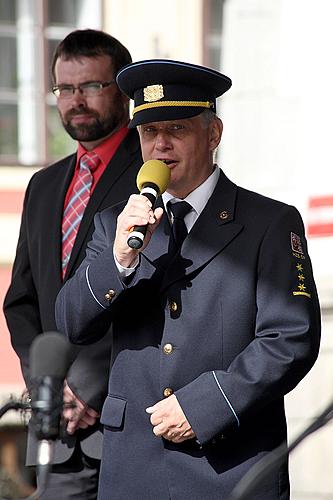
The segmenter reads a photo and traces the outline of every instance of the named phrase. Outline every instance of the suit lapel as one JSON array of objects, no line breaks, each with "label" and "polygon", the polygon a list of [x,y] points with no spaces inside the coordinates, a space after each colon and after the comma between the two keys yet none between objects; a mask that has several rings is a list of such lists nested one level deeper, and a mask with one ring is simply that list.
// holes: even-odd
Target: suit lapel
[{"label": "suit lapel", "polygon": [[[205,265],[216,255],[222,251],[239,233],[244,227],[234,221],[234,215],[236,202],[237,186],[227,179],[221,170],[220,177],[216,187],[210,199],[191,230],[183,245],[181,254],[176,254],[172,261],[168,262],[163,256],[167,251],[170,231],[170,226],[166,214],[163,218],[160,225],[157,229],[156,238],[153,238],[144,253],[155,265],[163,264],[168,267],[164,277],[162,288],[169,286],[173,282],[187,276]],[[159,259],[155,256],[163,255]]]},{"label": "suit lapel", "polygon": [[46,244],[43,247],[47,253],[43,256],[43,262],[54,262],[53,266],[47,266],[47,272],[49,275],[49,282],[54,284],[55,288],[60,288],[62,283],[61,274],[62,233],[61,232],[63,209],[64,200],[70,183],[73,176],[76,160],[75,154],[62,160],[55,165],[47,168],[53,169],[51,174],[45,176],[45,181],[43,187],[43,199],[47,200],[42,213],[36,214],[36,218],[43,219],[46,223],[40,224],[41,238]]},{"label": "suit lapel", "polygon": [[[132,164],[138,152],[139,144],[136,131],[130,131],[123,142],[121,143],[113,157],[107,166],[101,178],[95,188],[84,213],[76,238],[68,265],[65,278],[68,277],[73,269],[83,247],[85,247],[91,235],[91,231],[95,214],[101,209],[103,202],[118,179]],[[116,202],[110,201],[109,206]]]}]

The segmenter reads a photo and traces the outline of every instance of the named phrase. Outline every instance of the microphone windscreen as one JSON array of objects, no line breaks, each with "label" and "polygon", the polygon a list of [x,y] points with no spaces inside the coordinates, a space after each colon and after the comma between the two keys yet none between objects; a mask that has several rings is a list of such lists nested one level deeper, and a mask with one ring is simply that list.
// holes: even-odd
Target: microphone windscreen
[{"label": "microphone windscreen", "polygon": [[33,342],[30,349],[30,357],[31,377],[34,378],[49,376],[54,377],[65,378],[70,364],[70,344],[63,335],[57,332],[46,332],[37,336]]},{"label": "microphone windscreen", "polygon": [[159,160],[147,160],[142,166],[137,176],[137,186],[140,192],[145,184],[154,184],[158,189],[160,194],[164,193],[167,187],[170,180],[170,175],[171,171],[165,163]]}]

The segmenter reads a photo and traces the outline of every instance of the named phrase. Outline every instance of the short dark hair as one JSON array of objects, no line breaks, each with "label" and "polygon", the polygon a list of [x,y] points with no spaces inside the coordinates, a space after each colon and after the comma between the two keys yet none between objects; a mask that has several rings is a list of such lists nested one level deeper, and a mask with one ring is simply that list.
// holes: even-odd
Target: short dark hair
[{"label": "short dark hair", "polygon": [[57,61],[60,57],[67,60],[83,57],[96,57],[104,55],[108,55],[112,60],[113,68],[116,75],[119,70],[126,65],[132,62],[131,56],[127,48],[123,45],[115,38],[103,31],[90,29],[84,30],[76,30],[70,33],[60,42],[56,48],[52,58],[51,71],[53,80],[55,83],[55,66]]}]

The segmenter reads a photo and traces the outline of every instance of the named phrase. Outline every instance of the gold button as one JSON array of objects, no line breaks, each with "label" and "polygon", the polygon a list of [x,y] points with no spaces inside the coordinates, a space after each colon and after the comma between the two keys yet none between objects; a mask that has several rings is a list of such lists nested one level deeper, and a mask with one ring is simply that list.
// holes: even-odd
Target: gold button
[{"label": "gold button", "polygon": [[112,300],[112,299],[116,294],[116,292],[112,289],[110,289],[105,295],[105,299],[108,300]]},{"label": "gold button", "polygon": [[171,354],[173,351],[173,345],[169,343],[168,343],[164,345],[163,350],[165,354]]},{"label": "gold button", "polygon": [[178,308],[177,303],[175,301],[171,301],[169,305],[171,311],[176,312]]},{"label": "gold button", "polygon": [[173,392],[172,388],[167,387],[167,388],[164,389],[163,394],[165,398],[166,396],[166,398],[172,395],[173,393]]}]

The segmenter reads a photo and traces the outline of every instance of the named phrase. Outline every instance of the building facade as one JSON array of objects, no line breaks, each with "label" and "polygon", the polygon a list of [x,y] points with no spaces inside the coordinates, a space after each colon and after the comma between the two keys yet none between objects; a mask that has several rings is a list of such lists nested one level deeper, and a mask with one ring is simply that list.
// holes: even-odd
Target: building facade
[{"label": "building facade", "polygon": [[[57,115],[49,70],[52,53],[58,41],[75,28],[102,28],[118,38],[128,47],[134,60],[153,58],[170,58],[204,64],[221,70],[233,79],[233,87],[221,100],[219,111],[224,123],[224,134],[217,161],[227,174],[240,185],[294,205],[300,210],[306,225],[310,250],[322,305],[323,339],[319,359],[312,371],[286,399],[287,412],[291,439],[312,422],[333,396],[333,271],[330,260],[333,250],[333,187],[331,169],[331,129],[333,70],[329,64],[333,35],[330,24],[333,12],[331,0],[219,0],[175,0],[151,2],[144,0],[0,0],[0,50],[2,69],[0,76],[0,293],[2,297],[8,285],[17,240],[24,189],[33,172],[73,150],[75,146],[63,130]],[[333,427],[329,424],[306,440],[292,453],[290,459],[293,500],[327,500],[333,498],[333,478],[331,474]],[[18,361],[10,346],[3,317],[0,313],[0,348],[6,362],[0,369],[0,396],[4,401],[11,393],[19,394],[23,387]]]}]

